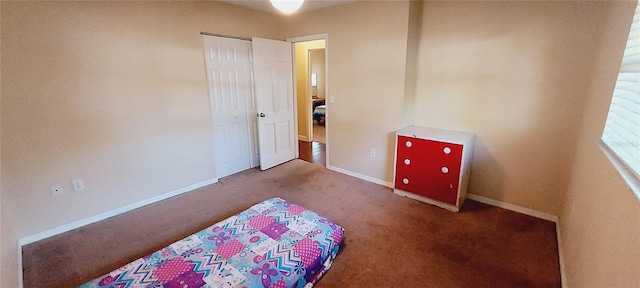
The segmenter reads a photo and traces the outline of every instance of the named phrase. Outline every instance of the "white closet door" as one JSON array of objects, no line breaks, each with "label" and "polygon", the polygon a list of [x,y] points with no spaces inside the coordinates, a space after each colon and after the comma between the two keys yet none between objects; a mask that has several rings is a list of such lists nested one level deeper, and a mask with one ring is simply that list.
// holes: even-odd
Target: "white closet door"
[{"label": "white closet door", "polygon": [[257,103],[259,146],[261,171],[285,162],[295,159],[297,146],[296,141],[293,95],[292,51],[290,42],[272,40],[260,38],[252,38],[255,85],[255,92]]},{"label": "white closet door", "polygon": [[252,93],[251,73],[253,68],[250,61],[251,41],[208,36],[203,36],[206,72],[208,81],[208,89],[214,134],[214,145],[217,177],[220,178],[251,168],[251,146],[248,122],[250,118],[247,104],[251,101]]}]

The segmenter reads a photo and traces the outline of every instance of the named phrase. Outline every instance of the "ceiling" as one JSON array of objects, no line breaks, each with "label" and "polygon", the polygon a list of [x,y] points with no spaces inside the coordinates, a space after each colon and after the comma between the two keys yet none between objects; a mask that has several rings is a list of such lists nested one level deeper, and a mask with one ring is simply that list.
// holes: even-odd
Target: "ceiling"
[{"label": "ceiling", "polygon": [[[219,1],[235,5],[246,7],[251,9],[263,11],[276,14],[283,14],[277,10],[270,4],[269,0],[219,0]],[[355,0],[305,0],[302,6],[296,13],[324,8],[332,6],[344,4],[357,1]]]}]

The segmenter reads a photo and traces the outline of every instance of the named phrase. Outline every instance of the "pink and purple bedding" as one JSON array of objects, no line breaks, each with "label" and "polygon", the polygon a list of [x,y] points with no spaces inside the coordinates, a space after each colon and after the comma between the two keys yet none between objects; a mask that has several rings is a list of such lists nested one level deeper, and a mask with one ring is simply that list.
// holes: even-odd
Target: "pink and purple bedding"
[{"label": "pink and purple bedding", "polygon": [[330,267],[337,253],[344,234],[343,228],[329,220],[305,208],[278,198],[272,198],[259,203],[236,215],[226,219],[142,258],[136,260],[110,273],[86,283],[79,287],[161,287],[168,288],[179,287],[183,288],[206,287],[312,287],[316,282]]}]

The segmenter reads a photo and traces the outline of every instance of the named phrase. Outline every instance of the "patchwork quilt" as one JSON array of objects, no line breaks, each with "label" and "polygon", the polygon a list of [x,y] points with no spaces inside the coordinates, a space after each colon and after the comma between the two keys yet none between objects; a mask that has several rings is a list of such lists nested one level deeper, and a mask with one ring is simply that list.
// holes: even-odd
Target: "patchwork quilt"
[{"label": "patchwork quilt", "polygon": [[107,287],[111,288],[138,287],[192,288],[197,287],[276,287],[312,287],[330,267],[337,253],[344,234],[343,228],[329,220],[305,208],[278,198],[272,198],[257,204],[242,212],[172,244],[156,252],[134,261],[108,274],[81,285],[80,287]]}]

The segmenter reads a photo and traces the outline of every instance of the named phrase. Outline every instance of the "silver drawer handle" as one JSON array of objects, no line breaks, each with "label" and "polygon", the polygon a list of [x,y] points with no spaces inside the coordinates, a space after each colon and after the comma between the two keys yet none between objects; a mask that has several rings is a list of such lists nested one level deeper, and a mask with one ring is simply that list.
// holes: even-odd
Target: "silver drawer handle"
[{"label": "silver drawer handle", "polygon": [[449,171],[448,167],[445,166],[441,168],[442,173],[447,174]]},{"label": "silver drawer handle", "polygon": [[405,165],[410,165],[411,162],[410,159],[405,159],[404,162]]},{"label": "silver drawer handle", "polygon": [[407,178],[403,178],[402,182],[406,185],[407,184],[409,184],[409,179]]},{"label": "silver drawer handle", "polygon": [[407,146],[405,147],[412,147],[412,142],[410,141],[406,141],[405,145]]},{"label": "silver drawer handle", "polygon": [[451,148],[447,147],[446,146],[443,150],[444,153],[448,155],[449,154],[451,153]]}]

